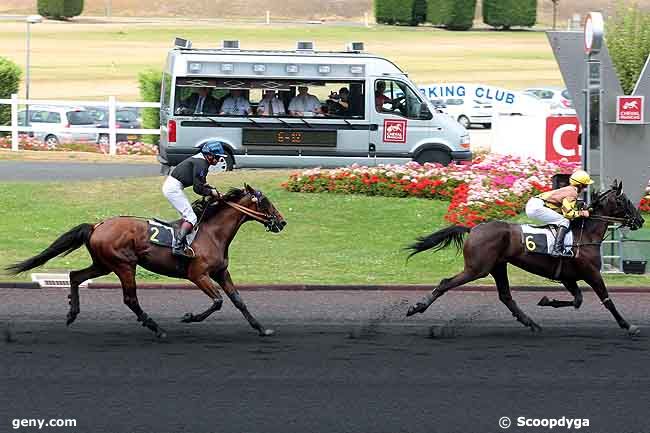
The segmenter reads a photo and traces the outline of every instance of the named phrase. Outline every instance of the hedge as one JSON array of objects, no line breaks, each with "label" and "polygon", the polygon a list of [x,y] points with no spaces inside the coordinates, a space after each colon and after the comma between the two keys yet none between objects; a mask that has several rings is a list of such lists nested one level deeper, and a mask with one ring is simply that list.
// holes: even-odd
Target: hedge
[{"label": "hedge", "polygon": [[438,26],[443,26],[452,30],[468,30],[472,27],[476,9],[476,0],[428,0],[426,17],[428,22]]},{"label": "hedge", "polygon": [[607,19],[606,28],[607,46],[625,94],[631,94],[634,88],[647,59],[650,54],[650,13],[641,11],[637,5],[630,6],[620,3],[617,7],[615,15]]},{"label": "hedge", "polygon": [[[6,58],[0,57],[0,99],[7,99],[11,98],[11,94],[18,93],[22,73],[20,68],[14,63]],[[11,119],[11,105],[0,104],[0,124],[5,125],[10,123]]]},{"label": "hedge", "polygon": [[39,14],[50,18],[61,19],[69,18],[80,15],[83,11],[84,5],[84,0],[38,0],[37,4],[38,12]]},{"label": "hedge", "polygon": [[375,12],[375,18],[378,23],[389,24],[416,25],[426,20],[427,4],[427,0],[375,0],[374,4]]},{"label": "hedge", "polygon": [[[138,77],[140,96],[141,100],[148,102],[160,102],[161,98],[162,72],[158,70],[150,69],[143,72],[139,73]],[[160,126],[159,110],[154,108],[144,108],[142,116],[144,129],[158,129]],[[143,141],[158,144],[159,140],[159,136],[146,136]]]},{"label": "hedge", "polygon": [[514,26],[530,27],[534,26],[536,22],[537,6],[537,0],[483,0],[482,6],[483,10],[483,19],[485,23],[493,27],[508,29]]}]

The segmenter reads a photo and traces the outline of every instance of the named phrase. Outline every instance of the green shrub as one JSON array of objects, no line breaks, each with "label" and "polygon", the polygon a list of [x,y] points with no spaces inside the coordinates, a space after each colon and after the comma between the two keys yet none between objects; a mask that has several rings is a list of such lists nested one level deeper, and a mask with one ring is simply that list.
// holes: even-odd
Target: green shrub
[{"label": "green shrub", "polygon": [[[143,72],[139,73],[138,77],[140,96],[141,100],[148,102],[160,102],[161,98],[162,73],[158,70],[150,69]],[[143,123],[142,127],[145,129],[158,129],[160,126],[159,110],[154,108],[145,108],[142,115]],[[159,142],[159,137],[149,135],[144,138],[145,142],[156,144]]]},{"label": "green shrub", "polygon": [[427,0],[375,0],[374,4],[375,12],[375,18],[378,23],[389,24],[416,25],[426,20]]},{"label": "green shrub", "polygon": [[483,0],[482,6],[483,8],[483,19],[485,23],[493,27],[499,28],[508,29],[514,26],[530,27],[534,26],[536,22],[537,4],[537,0]]},{"label": "green shrub", "polygon": [[476,0],[428,0],[426,17],[428,22],[438,26],[443,26],[452,30],[467,30],[472,27],[476,8]]},{"label": "green shrub", "polygon": [[[18,92],[20,84],[21,74],[22,74],[20,68],[10,60],[0,57],[0,99],[9,99],[11,95]],[[9,124],[11,119],[11,105],[0,104],[0,124],[3,125]]]},{"label": "green shrub", "polygon": [[644,13],[636,5],[628,7],[619,2],[614,15],[606,21],[606,33],[607,47],[619,77],[623,89],[626,94],[631,94],[634,88],[650,52],[650,13]]},{"label": "green shrub", "polygon": [[37,0],[37,7],[39,14],[49,18],[60,19],[65,19],[80,15],[83,11],[84,4],[84,0]]}]

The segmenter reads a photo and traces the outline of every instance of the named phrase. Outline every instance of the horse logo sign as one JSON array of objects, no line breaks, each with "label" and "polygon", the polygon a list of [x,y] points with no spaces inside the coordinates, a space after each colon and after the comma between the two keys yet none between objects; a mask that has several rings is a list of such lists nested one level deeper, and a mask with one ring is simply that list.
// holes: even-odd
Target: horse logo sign
[{"label": "horse logo sign", "polygon": [[406,136],[407,120],[396,120],[384,119],[384,135],[383,142],[400,143],[406,143]]},{"label": "horse logo sign", "polygon": [[644,122],[644,96],[617,96],[617,123],[629,123],[636,124]]}]

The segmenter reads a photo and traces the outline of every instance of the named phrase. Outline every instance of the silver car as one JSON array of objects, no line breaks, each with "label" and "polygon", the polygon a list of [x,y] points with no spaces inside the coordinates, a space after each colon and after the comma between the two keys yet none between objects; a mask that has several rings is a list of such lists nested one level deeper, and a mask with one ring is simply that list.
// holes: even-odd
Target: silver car
[{"label": "silver car", "polygon": [[[49,148],[55,148],[58,144],[63,144],[83,142],[95,142],[97,137],[97,133],[87,132],[79,132],[68,130],[60,130],[60,128],[94,128],[94,120],[88,111],[83,108],[73,107],[33,105],[26,109],[20,110],[18,114],[18,121],[20,126],[30,126],[41,129],[33,134],[34,137],[48,145]],[[29,113],[29,122],[26,121],[28,111]]]}]

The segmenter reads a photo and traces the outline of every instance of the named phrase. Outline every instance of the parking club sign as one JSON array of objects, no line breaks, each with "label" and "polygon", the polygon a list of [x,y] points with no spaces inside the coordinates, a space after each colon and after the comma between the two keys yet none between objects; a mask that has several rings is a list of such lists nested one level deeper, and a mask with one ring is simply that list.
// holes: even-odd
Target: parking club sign
[{"label": "parking club sign", "polygon": [[644,96],[617,96],[616,123],[639,124],[644,122]]},{"label": "parking club sign", "polygon": [[384,142],[401,143],[406,143],[406,138],[407,120],[394,120],[384,119]]}]

